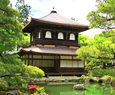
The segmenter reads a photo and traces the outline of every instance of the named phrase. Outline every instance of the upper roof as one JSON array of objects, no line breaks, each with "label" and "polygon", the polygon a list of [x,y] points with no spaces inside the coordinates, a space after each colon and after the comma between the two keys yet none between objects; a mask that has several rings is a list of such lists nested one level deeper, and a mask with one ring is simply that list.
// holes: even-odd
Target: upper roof
[{"label": "upper roof", "polygon": [[31,29],[29,27],[33,26],[34,25],[39,25],[41,23],[50,24],[62,26],[74,27],[78,27],[87,28],[88,30],[88,25],[85,25],[72,20],[66,18],[60,15],[55,11],[51,11],[51,13],[47,15],[46,16],[39,19],[31,18],[30,22],[28,22],[25,26],[23,30],[25,32],[27,32],[28,28]]},{"label": "upper roof", "polygon": [[39,19],[40,20],[50,22],[63,24],[70,25],[82,26],[86,27],[84,26],[89,27],[86,25],[84,25],[80,23],[77,23],[77,22],[66,18],[60,15],[55,11],[50,11],[52,12],[48,15]]}]

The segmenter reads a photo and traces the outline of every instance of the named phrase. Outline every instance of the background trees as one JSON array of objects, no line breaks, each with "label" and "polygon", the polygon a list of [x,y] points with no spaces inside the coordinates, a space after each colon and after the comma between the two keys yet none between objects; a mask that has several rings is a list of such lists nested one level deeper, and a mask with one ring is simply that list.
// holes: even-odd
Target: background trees
[{"label": "background trees", "polygon": [[91,67],[97,66],[103,64],[103,68],[105,68],[105,64],[109,62],[115,61],[115,32],[114,28],[115,22],[115,12],[114,14],[115,8],[115,0],[97,0],[98,4],[98,10],[90,12],[87,17],[87,18],[90,22],[90,28],[94,28],[93,27],[105,29],[106,30],[102,32],[104,33],[95,36],[94,39],[90,40],[90,41],[87,46],[84,46],[80,48],[77,52],[80,58],[82,58],[82,60],[84,60],[89,63],[89,61],[91,65],[95,65]]},{"label": "background trees", "polygon": [[78,37],[78,42],[79,46],[84,46],[88,45],[89,41],[90,43],[91,38],[88,36],[79,34]]},{"label": "background trees", "polygon": [[19,19],[22,23],[24,25],[28,23],[28,19],[30,12],[31,6],[27,6],[29,5],[25,4],[25,1],[23,0],[17,0],[16,5],[15,5],[17,10],[20,12]]},{"label": "background trees", "polygon": [[[31,8],[32,7],[24,3],[26,2],[23,0],[17,0],[15,7],[16,7],[16,8],[19,12],[19,16],[18,20],[22,23],[20,24],[26,25],[28,23],[29,17],[31,13],[30,10]],[[24,34],[23,37],[22,43],[17,46],[17,51],[18,49],[18,47],[22,47],[24,45],[28,45],[30,42],[30,34],[28,33],[22,33]]]}]

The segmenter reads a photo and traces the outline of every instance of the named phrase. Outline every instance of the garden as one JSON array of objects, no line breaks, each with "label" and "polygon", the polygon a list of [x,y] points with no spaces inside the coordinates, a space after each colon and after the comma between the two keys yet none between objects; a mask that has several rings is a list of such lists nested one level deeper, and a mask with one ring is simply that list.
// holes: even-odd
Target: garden
[{"label": "garden", "polygon": [[[0,0],[0,95],[48,95],[46,94],[53,95],[84,95],[108,95],[115,94],[115,32],[114,28],[115,20],[115,12],[114,14],[115,6],[115,0],[97,0],[98,3],[96,11],[93,11],[88,14],[87,18],[90,22],[90,24],[89,28],[100,28],[105,30],[100,34],[94,35],[96,36],[92,39],[86,36],[82,35],[79,34],[79,44],[81,47],[75,52],[78,54],[78,58],[83,59],[81,60],[85,62],[85,67],[86,75],[82,75],[82,76],[77,78],[79,79],[75,81],[73,79],[70,81],[65,81],[60,83],[55,81],[51,81],[51,83],[45,81],[45,84],[39,84],[33,83],[33,80],[37,78],[38,80],[42,79],[45,75],[44,71],[41,69],[37,67],[23,64],[22,59],[20,56],[15,53],[9,53],[15,51],[15,48],[23,45],[27,45],[29,43],[29,39],[30,35],[22,32],[22,30],[24,26],[28,21],[28,16],[29,12],[27,11],[27,7],[29,7],[24,4],[24,0],[17,0],[16,7],[17,5],[17,10],[13,9],[11,3],[10,5],[10,0]],[[74,84],[84,84],[84,85],[86,89],[84,90],[73,89]],[[55,85],[49,85],[53,83]]]}]

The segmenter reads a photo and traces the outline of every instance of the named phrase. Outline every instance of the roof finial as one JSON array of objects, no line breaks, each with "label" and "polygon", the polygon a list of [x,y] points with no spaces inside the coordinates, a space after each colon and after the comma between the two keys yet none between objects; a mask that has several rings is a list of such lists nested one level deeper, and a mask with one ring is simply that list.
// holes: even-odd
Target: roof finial
[{"label": "roof finial", "polygon": [[51,7],[54,9],[50,12],[53,13],[57,13],[55,10],[55,6]]},{"label": "roof finial", "polygon": [[53,6],[53,11],[55,7],[56,6]]}]

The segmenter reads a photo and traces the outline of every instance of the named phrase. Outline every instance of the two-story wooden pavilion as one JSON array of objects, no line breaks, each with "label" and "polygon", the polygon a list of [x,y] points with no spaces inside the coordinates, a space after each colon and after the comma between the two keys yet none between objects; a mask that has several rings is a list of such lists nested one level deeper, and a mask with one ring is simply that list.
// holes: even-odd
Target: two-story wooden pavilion
[{"label": "two-story wooden pavilion", "polygon": [[57,75],[59,74],[64,75],[64,74],[69,75],[73,75],[84,74],[84,61],[83,63],[80,59],[76,58],[77,56],[76,50],[79,48],[78,43],[78,33],[83,31],[88,30],[88,26],[78,23],[75,21],[70,20],[64,17],[59,15],[56,11],[50,11],[52,12],[48,15],[44,17],[39,19],[31,18],[31,21],[24,27],[23,32],[30,33],[31,33],[31,38],[30,47],[27,47],[20,50],[19,55],[23,56],[23,62],[28,65],[38,66],[40,68],[44,70],[46,74]]}]

